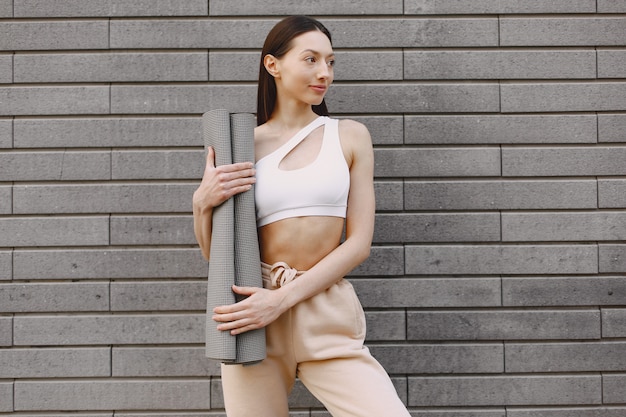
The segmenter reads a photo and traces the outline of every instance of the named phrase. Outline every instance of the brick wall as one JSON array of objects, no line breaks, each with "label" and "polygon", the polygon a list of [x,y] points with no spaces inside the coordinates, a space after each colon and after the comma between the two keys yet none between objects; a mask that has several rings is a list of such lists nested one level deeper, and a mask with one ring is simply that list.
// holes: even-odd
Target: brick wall
[{"label": "brick wall", "polygon": [[[202,173],[203,157],[199,114],[214,107],[254,112],[258,53],[265,34],[284,14],[315,14],[332,30],[337,57],[336,84],[327,99],[335,116],[357,118],[370,128],[376,148],[377,221],[372,256],[350,276],[367,310],[369,347],[390,373],[401,396],[416,417],[614,417],[626,415],[626,151],[626,4],[625,0],[362,0],[358,1],[102,0],[0,0],[0,416],[151,417],[223,416],[218,364],[204,359],[203,344],[206,268],[193,237],[190,199]],[[322,406],[298,384],[291,398],[294,416],[328,416]]]}]

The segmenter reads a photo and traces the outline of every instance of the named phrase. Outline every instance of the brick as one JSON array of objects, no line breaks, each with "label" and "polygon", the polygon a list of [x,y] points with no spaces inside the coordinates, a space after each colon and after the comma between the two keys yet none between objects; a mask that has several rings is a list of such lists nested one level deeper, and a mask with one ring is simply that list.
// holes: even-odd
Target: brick
[{"label": "brick", "polygon": [[0,186],[0,214],[10,214],[12,210],[12,186]]},{"label": "brick", "polygon": [[450,408],[448,407],[445,409],[438,408],[434,409],[417,409],[417,411],[411,411],[411,416],[416,417],[506,417],[507,409],[506,411],[502,408],[498,408],[496,407],[484,409],[470,408]]},{"label": "brick", "polygon": [[415,181],[405,180],[405,210],[485,210],[528,209],[558,209],[597,208],[597,184],[595,180],[543,180],[525,181],[521,180],[449,181]]},{"label": "brick", "polygon": [[112,179],[116,180],[127,179],[201,179],[206,163],[206,158],[203,150],[159,150],[153,151],[141,150],[139,151],[113,151],[111,165]]},{"label": "brick", "polygon": [[148,245],[197,244],[194,234],[193,227],[193,219],[191,215],[179,216],[154,216],[139,215],[135,216],[111,216],[111,245]]},{"label": "brick", "polygon": [[205,314],[136,315],[125,315],[37,316],[31,315],[14,317],[14,346],[27,345],[33,346],[52,345],[58,346],[67,345],[120,344],[161,344],[204,343],[204,328],[206,319]]},{"label": "brick", "polygon": [[209,379],[188,380],[178,379],[176,380],[105,380],[81,381],[16,381],[15,386],[15,409],[20,411],[59,410],[109,410],[114,409],[137,410],[171,410],[182,409],[189,410],[209,408],[210,390],[210,383]]},{"label": "brick", "polygon": [[77,377],[107,377],[111,375],[111,367],[110,348],[52,349],[10,349],[0,350],[0,378],[54,378]]},{"label": "brick", "polygon": [[[266,35],[279,19],[265,20],[219,19],[140,19],[136,20],[126,19],[113,19],[110,23],[110,49],[142,49],[165,48],[169,49],[180,48],[194,49],[251,48],[261,48]],[[227,32],[229,36],[222,36]]]},{"label": "brick", "polygon": [[547,310],[525,311],[506,310],[500,311],[408,311],[407,316],[407,340],[510,340],[521,339],[525,340],[554,339],[600,339],[600,313],[596,310]]},{"label": "brick", "polygon": [[596,115],[494,115],[454,115],[412,116],[406,115],[405,120],[405,143],[410,144],[500,144],[509,143],[513,144],[522,143],[594,143],[598,141]]},{"label": "brick", "polygon": [[470,144],[485,143],[593,143],[597,142],[596,117],[591,115],[505,115],[491,116],[487,115],[469,116],[406,116],[406,133],[405,142],[418,144],[439,143],[443,144],[454,143],[466,143]]},{"label": "brick", "polygon": [[604,308],[601,310],[602,316],[602,338],[620,338],[626,336],[626,310],[621,308]]},{"label": "brick", "polygon": [[[328,28],[333,36],[333,45],[337,48],[352,48],[375,47],[381,48],[459,46],[498,46],[498,22],[497,18],[461,19],[324,19],[321,22]],[[111,48],[117,49],[142,48],[211,48],[221,49],[242,48],[261,48],[266,35],[279,19],[264,20],[220,19],[198,20],[191,19],[162,21],[164,20],[111,20]],[[229,37],[221,36],[227,32]]]},{"label": "brick", "polygon": [[88,114],[109,113],[109,86],[45,86],[41,87],[25,86],[15,87],[0,87],[0,115],[41,115]]},{"label": "brick", "polygon": [[431,84],[406,82],[400,83],[336,84],[331,87],[327,95],[327,102],[331,113],[402,113],[406,112],[427,113],[452,112],[496,112],[500,110],[499,91],[497,84],[487,83]]},{"label": "brick", "polygon": [[14,411],[13,398],[13,382],[4,381],[0,381],[0,412],[10,412]]},{"label": "brick", "polygon": [[350,119],[360,122],[366,125],[370,133],[374,145],[400,145],[404,143],[404,125],[403,116],[387,115],[373,115],[369,116],[349,116]]},{"label": "brick", "polygon": [[504,306],[583,306],[616,305],[626,304],[626,278],[618,276],[614,277],[584,276],[582,277],[522,277],[518,278],[508,277],[502,278],[502,297]]},{"label": "brick", "polygon": [[594,50],[543,51],[539,50],[533,51],[454,51],[446,50],[444,51],[405,51],[404,56],[404,79],[430,80],[455,79],[579,79],[596,78],[596,56]]},{"label": "brick", "polygon": [[378,214],[376,217],[373,241],[377,243],[441,242],[478,242],[482,241],[491,242],[500,240],[500,213],[437,213],[433,214],[413,213],[402,213],[400,214]]},{"label": "brick", "polygon": [[375,0],[360,0],[352,2],[338,2],[331,0],[316,0],[307,2],[271,0],[262,2],[248,2],[245,7],[228,0],[214,0],[210,2],[209,13],[212,16],[235,16],[240,15],[244,16],[255,15],[283,15],[288,8],[290,14],[317,15],[340,15],[344,14],[351,15],[402,14],[403,10],[403,5],[401,0],[391,0],[383,4]]},{"label": "brick", "polygon": [[[114,417],[112,413],[72,413],[71,416],[74,417]],[[22,417],[39,417],[42,415],[37,413],[32,414],[28,413],[20,413],[19,416]],[[67,414],[54,414],[46,413],[45,416],[48,417],[67,417]]]},{"label": "brick", "polygon": [[208,58],[208,67],[209,81],[254,81],[258,80],[259,74],[260,51],[248,52],[250,51],[230,51],[210,50]]},{"label": "brick", "polygon": [[184,85],[112,85],[111,90],[111,112],[117,114],[174,113],[200,114],[216,108],[225,108],[232,112],[256,112],[256,85],[227,85],[223,84],[215,85],[208,84],[196,85]]},{"label": "brick", "polygon": [[614,403],[619,404],[623,404],[626,399],[626,375],[622,374],[607,374],[602,376],[603,380],[603,404],[610,404]]},{"label": "brick", "polygon": [[69,279],[164,278],[207,277],[207,264],[203,261],[198,249],[192,248],[164,249],[151,248],[149,249],[86,249],[64,250],[16,250],[14,254],[14,279]]},{"label": "brick", "polygon": [[407,148],[383,148],[375,149],[375,177],[435,177],[458,176],[500,176],[500,149],[495,147],[473,148]]},{"label": "brick", "polygon": [[152,281],[130,282],[111,282],[111,311],[167,311],[206,310],[207,281],[185,281],[177,280],[173,282]]},{"label": "brick", "polygon": [[376,212],[389,211],[403,211],[404,203],[403,183],[399,181],[377,181],[374,183],[374,187],[376,202]]},{"label": "brick", "polygon": [[500,344],[423,344],[411,345],[375,345],[370,347],[371,354],[376,357],[389,374],[443,374],[466,373],[499,373],[503,372],[504,347]]},{"label": "brick", "polygon": [[13,56],[11,55],[0,54],[0,84],[9,83],[13,83]]},{"label": "brick", "polygon": [[52,21],[23,21],[18,20],[0,22],[0,50],[68,50],[91,49],[109,49],[109,24],[107,20],[88,20],[84,21],[76,20]]},{"label": "brick", "polygon": [[13,17],[13,5],[12,0],[0,0],[0,17]]},{"label": "brick", "polygon": [[125,82],[208,81],[208,75],[207,52],[166,53],[159,52],[151,53],[130,53],[93,53],[71,54],[39,54],[17,55],[15,59],[15,82],[24,83],[67,82]]},{"label": "brick", "polygon": [[186,0],[182,2],[167,0],[152,0],[148,1],[140,0],[97,0],[63,0],[52,3],[44,0],[15,0],[15,17],[108,17],[117,16],[121,17],[132,16],[181,16],[208,15],[208,7],[206,0]]},{"label": "brick", "polygon": [[503,84],[501,87],[502,105],[502,112],[551,112],[574,111],[613,111],[626,109],[626,83],[614,82],[603,82],[589,83],[569,82],[564,83]]},{"label": "brick", "polygon": [[563,274],[592,274],[598,272],[598,254],[596,245],[581,245],[518,245],[512,246],[504,245],[500,246],[496,245],[472,246],[466,245],[416,246],[406,246],[406,273],[427,275],[432,274]]},{"label": "brick", "polygon": [[601,211],[603,212],[587,212],[535,213],[502,213],[502,241],[597,241],[626,240],[626,213]]},{"label": "brick", "polygon": [[0,312],[7,313],[58,312],[95,311],[109,311],[109,283],[16,283],[0,285]]},{"label": "brick", "polygon": [[500,21],[500,46],[507,46],[622,46],[626,41],[626,18],[620,17],[566,17],[544,18],[524,18],[502,17]]},{"label": "brick", "polygon": [[597,56],[598,64],[598,78],[626,78],[626,71],[623,67],[626,62],[626,50],[598,50],[598,58]]},{"label": "brick", "polygon": [[598,208],[622,208],[626,207],[626,181],[619,179],[598,179]]},{"label": "brick", "polygon": [[626,115],[618,114],[600,114],[598,117],[598,142],[626,142]]},{"label": "brick", "polygon": [[506,14],[525,13],[529,14],[540,13],[596,13],[596,6],[594,0],[576,0],[572,1],[562,0],[542,0],[538,1],[534,0],[506,0],[495,2],[488,0],[465,0],[461,1],[457,0],[405,0],[405,14]]},{"label": "brick", "polygon": [[118,213],[191,212],[191,196],[199,184],[169,183],[153,183],[149,184],[137,183],[122,183],[118,184],[84,184],[62,185],[15,185],[13,192],[14,214],[55,213]]},{"label": "brick", "polygon": [[616,147],[572,147],[512,148],[506,147],[502,148],[502,164],[503,176],[596,176],[625,175],[626,148]]},{"label": "brick", "polygon": [[12,120],[4,119],[0,119],[0,149],[5,148],[11,148],[13,145],[13,124]]},{"label": "brick", "polygon": [[[402,67],[403,63],[402,52],[381,50],[375,51],[346,51],[340,50],[335,52],[337,61],[334,71],[335,81],[360,80],[403,80]],[[258,81],[260,52],[253,52],[209,51],[209,81]]]},{"label": "brick", "polygon": [[530,344],[519,344],[513,343],[505,345],[506,355],[506,372],[512,373],[547,372],[583,372],[622,371],[626,365],[626,345],[622,342],[589,342],[587,343],[552,343]]},{"label": "brick", "polygon": [[409,377],[409,406],[464,406],[541,405],[580,405],[600,404],[602,400],[601,379],[600,375],[570,375],[560,376],[531,375],[527,376],[474,376],[442,377],[438,376],[426,377]]},{"label": "brick", "polygon": [[[12,148],[13,144],[13,121],[9,119],[0,119],[0,149],[5,148]],[[1,61],[1,56],[0,59]]]},{"label": "brick", "polygon": [[13,275],[12,266],[12,251],[0,251],[0,281],[5,280],[11,280]]},{"label": "brick", "polygon": [[366,311],[365,314],[367,326],[366,343],[372,342],[389,341],[397,341],[402,342],[406,340],[406,315],[404,310],[388,310],[382,311]]},{"label": "brick", "polygon": [[626,245],[614,244],[599,244],[599,273],[618,273],[626,271]]},{"label": "brick", "polygon": [[4,317],[0,316],[0,346],[11,346],[13,341],[13,317]]},{"label": "brick", "polygon": [[337,48],[400,48],[423,47],[443,47],[498,46],[498,23],[496,18],[490,17],[486,18],[444,18],[428,18],[418,19],[414,18],[400,19],[326,19],[322,21],[333,35],[333,45]]},{"label": "brick", "polygon": [[15,148],[62,147],[116,147],[120,148],[131,147],[197,146],[203,146],[200,117],[161,118],[147,117],[145,118],[114,118],[92,119],[75,118],[53,119],[19,119],[14,121]]},{"label": "brick", "polygon": [[483,278],[479,277],[465,278],[410,278],[365,279],[353,279],[352,283],[364,307],[381,308],[407,307],[411,308],[422,307],[493,307],[501,305],[500,297],[501,291],[499,278]]},{"label": "brick", "polygon": [[508,417],[619,417],[623,416],[626,411],[624,408],[610,407],[579,407],[575,408],[542,408],[520,409],[507,410]]},{"label": "brick", "polygon": [[0,246],[16,247],[27,246],[72,246],[95,245],[107,245],[109,241],[109,219],[105,217],[10,217],[8,218],[0,218]]},{"label": "brick", "polygon": [[112,353],[112,377],[192,377],[220,375],[220,362],[207,360],[204,347],[177,347],[173,348],[167,347],[114,347]]},{"label": "brick", "polygon": [[597,0],[597,13],[626,13],[626,0]]},{"label": "brick", "polygon": [[111,175],[111,158],[109,152],[81,152],[64,151],[60,152],[16,152],[0,153],[0,181],[25,181],[48,180],[87,180],[110,179]]},{"label": "brick", "polygon": [[178,412],[174,413],[162,412],[148,413],[144,412],[140,413],[133,412],[129,413],[116,411],[115,413],[115,417],[227,417],[224,411],[220,412],[207,412],[203,413],[195,412]]},{"label": "brick", "polygon": [[360,265],[355,268],[349,275],[352,276],[396,276],[404,274],[404,250],[403,246],[373,246],[371,250],[370,256]]}]

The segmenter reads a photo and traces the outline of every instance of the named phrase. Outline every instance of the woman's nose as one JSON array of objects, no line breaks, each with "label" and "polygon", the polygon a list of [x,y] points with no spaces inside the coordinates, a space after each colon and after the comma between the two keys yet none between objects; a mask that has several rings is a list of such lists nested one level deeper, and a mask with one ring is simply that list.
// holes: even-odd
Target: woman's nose
[{"label": "woman's nose", "polygon": [[330,67],[326,62],[322,62],[319,67],[318,73],[318,77],[321,78],[328,78],[330,75]]}]

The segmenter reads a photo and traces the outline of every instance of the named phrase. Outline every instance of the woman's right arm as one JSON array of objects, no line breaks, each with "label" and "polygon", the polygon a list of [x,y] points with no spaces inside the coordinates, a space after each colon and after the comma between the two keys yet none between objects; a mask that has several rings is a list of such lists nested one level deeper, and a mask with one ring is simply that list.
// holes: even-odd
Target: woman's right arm
[{"label": "woman's right arm", "polygon": [[213,208],[218,206],[234,195],[250,189],[255,181],[253,162],[245,162],[215,167],[215,153],[213,147],[208,147],[205,170],[200,185],[193,195],[194,234],[204,257],[209,260],[210,254]]}]

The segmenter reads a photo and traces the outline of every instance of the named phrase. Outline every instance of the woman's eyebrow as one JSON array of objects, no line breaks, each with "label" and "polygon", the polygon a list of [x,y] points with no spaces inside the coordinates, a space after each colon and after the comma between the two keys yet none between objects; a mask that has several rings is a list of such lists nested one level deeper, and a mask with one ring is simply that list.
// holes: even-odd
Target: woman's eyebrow
[{"label": "woman's eyebrow", "polygon": [[[315,55],[322,55],[321,53],[315,50],[311,49],[306,49],[302,51],[301,54],[307,53],[311,53]],[[336,53],[332,52],[327,56],[334,56],[335,54]]]}]

